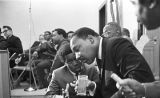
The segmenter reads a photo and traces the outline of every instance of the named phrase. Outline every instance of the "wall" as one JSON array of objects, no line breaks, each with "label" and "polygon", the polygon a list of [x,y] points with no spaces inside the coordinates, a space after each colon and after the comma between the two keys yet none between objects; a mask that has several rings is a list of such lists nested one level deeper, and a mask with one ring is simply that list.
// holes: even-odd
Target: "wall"
[{"label": "wall", "polygon": [[[24,49],[27,49],[34,41],[38,39],[38,35],[43,32],[47,30],[51,31],[52,30],[56,28],[62,28],[66,30],[67,32],[71,30],[75,31],[77,29],[81,27],[85,26],[93,28],[97,33],[98,31],[98,9],[100,5],[104,0],[5,0],[0,0],[0,10],[1,14],[0,21],[0,28],[4,25],[9,25],[11,26],[13,30],[15,35],[19,36],[22,41],[22,42]],[[29,13],[30,1],[31,1],[31,14],[30,14]],[[29,27],[29,23],[31,28],[31,34],[29,28]],[[33,17],[31,18],[30,19],[30,15]]]},{"label": "wall", "polygon": [[132,39],[135,40],[137,36],[137,29],[138,27],[137,18],[135,14],[135,10],[134,7],[130,1],[131,0],[121,0],[122,8],[122,14],[121,14],[123,18],[122,17],[123,24],[122,22],[122,27],[128,28],[131,34],[130,34]]}]

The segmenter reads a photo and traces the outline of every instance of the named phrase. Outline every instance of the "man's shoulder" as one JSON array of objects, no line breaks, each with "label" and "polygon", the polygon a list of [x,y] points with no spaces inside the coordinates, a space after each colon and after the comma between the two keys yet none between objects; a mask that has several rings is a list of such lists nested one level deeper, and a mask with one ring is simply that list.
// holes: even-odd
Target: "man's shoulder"
[{"label": "man's shoulder", "polygon": [[98,70],[97,66],[93,65],[91,65],[85,64],[85,66],[86,70],[91,71],[97,71]]},{"label": "man's shoulder", "polygon": [[20,40],[20,38],[14,35],[13,34],[10,38],[10,39],[15,40]]},{"label": "man's shoulder", "polygon": [[118,37],[113,37],[111,38],[104,38],[103,43],[102,45],[108,48],[111,47],[109,48],[113,48],[113,46],[119,46],[123,44],[130,45],[132,45],[132,43],[128,40],[126,38]]},{"label": "man's shoulder", "polygon": [[63,66],[54,70],[54,74],[59,75],[59,74],[63,74],[63,72],[65,72],[67,68],[67,66]]},{"label": "man's shoulder", "polygon": [[60,46],[64,45],[69,44],[69,40],[65,39],[61,41]]},{"label": "man's shoulder", "polygon": [[119,37],[112,37],[110,38],[104,38],[104,41],[111,42],[116,42],[125,41],[129,41],[125,38]]}]

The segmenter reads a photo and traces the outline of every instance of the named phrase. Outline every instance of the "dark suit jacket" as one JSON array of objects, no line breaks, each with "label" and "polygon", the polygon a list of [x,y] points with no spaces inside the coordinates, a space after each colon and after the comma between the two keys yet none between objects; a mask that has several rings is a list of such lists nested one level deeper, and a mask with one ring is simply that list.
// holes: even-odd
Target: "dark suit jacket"
[{"label": "dark suit jacket", "polygon": [[[50,92],[50,94],[55,95],[55,94],[57,95],[61,94],[62,87],[64,89],[66,88],[66,84],[69,83],[71,83],[76,80],[75,76],[70,72],[67,66],[63,66],[53,71],[52,78],[50,84],[49,84],[47,92]],[[83,70],[80,74],[83,75],[87,75],[89,80],[93,81],[97,83],[99,82],[99,74],[95,66],[85,65],[84,69]],[[74,92],[74,88],[70,88],[72,89],[69,89],[69,92],[72,94],[70,95],[75,95],[76,93]]]},{"label": "dark suit jacket", "polygon": [[[31,54],[39,47],[40,43],[39,41],[36,41],[32,44],[31,49]],[[25,54],[29,54],[29,49],[27,49],[26,51],[25,49]]]},{"label": "dark suit jacket", "polygon": [[146,88],[146,98],[160,98],[160,81],[157,81],[149,83],[144,83],[144,84]]},{"label": "dark suit jacket", "polygon": [[0,49],[3,50],[7,49],[7,45],[8,47],[6,39],[2,36],[0,36]]},{"label": "dark suit jacket", "polygon": [[23,51],[21,40],[17,37],[13,35],[11,37],[7,38],[8,47],[7,45],[7,47],[10,53],[10,56],[14,53],[20,54],[24,52]]},{"label": "dark suit jacket", "polygon": [[154,77],[149,66],[142,55],[141,56],[140,52],[134,47],[135,46],[126,39],[122,38],[104,38],[102,42],[102,64],[101,68],[103,68],[102,75],[101,74],[102,80],[102,94],[103,98],[110,98],[117,90],[116,86],[116,82],[110,78],[110,75],[111,71],[115,73],[122,78],[132,78],[140,82],[150,82],[154,81]]},{"label": "dark suit jacket", "polygon": [[53,61],[51,69],[51,72],[56,69],[64,65],[64,61],[65,61],[64,55],[71,52],[69,41],[70,40],[65,39],[63,40],[59,43],[57,48],[57,52]]},{"label": "dark suit jacket", "polygon": [[38,48],[34,50],[37,51],[39,56],[39,59],[49,59],[53,60],[55,56],[56,52],[56,51],[53,44],[51,43],[53,42],[48,41],[44,43],[43,42],[40,46],[36,47]]},{"label": "dark suit jacket", "polygon": [[31,48],[39,46],[40,42],[41,41],[36,41],[32,44]]}]

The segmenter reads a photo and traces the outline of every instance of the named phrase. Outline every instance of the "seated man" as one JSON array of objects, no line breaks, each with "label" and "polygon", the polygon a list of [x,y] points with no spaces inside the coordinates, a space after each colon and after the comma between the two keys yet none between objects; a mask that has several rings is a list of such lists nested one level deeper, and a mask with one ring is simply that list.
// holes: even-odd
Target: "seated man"
[{"label": "seated man", "polygon": [[[99,82],[99,75],[98,71],[95,66],[89,66],[83,63],[83,64],[77,60],[76,59],[75,55],[72,53],[71,53],[66,56],[66,61],[65,66],[63,66],[53,71],[52,78],[49,85],[47,90],[47,94],[45,95],[58,95],[62,94],[62,89],[65,89],[66,87],[66,85],[70,84],[77,80],[77,76],[78,74],[83,75],[87,75],[89,80],[90,81],[91,81],[88,87],[89,87],[88,89],[93,91],[94,90],[96,86],[96,85],[94,84]],[[73,87],[70,87],[73,85],[70,85],[68,91],[70,96],[72,96],[76,95],[75,91]],[[92,84],[92,89],[91,87]]]},{"label": "seated man", "polygon": [[108,24],[104,26],[103,31],[102,37],[109,37],[107,38],[116,37],[121,37],[122,33],[121,32],[121,28],[118,23],[114,22],[108,22],[110,23],[106,23]]}]

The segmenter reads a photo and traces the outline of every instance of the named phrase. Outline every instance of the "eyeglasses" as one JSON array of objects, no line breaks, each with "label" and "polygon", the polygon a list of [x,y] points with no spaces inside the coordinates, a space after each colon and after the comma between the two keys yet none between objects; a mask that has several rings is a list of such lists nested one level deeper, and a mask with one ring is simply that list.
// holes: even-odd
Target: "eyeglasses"
[{"label": "eyeglasses", "polygon": [[5,33],[9,30],[4,30],[3,33]]}]

